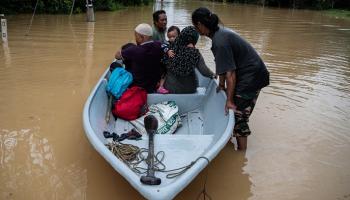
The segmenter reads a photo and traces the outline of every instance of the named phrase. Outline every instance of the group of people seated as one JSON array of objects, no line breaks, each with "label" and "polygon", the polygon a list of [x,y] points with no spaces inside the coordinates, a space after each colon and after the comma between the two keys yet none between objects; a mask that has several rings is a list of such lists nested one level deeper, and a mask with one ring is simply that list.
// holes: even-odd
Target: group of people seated
[{"label": "group of people seated", "polygon": [[[200,35],[193,26],[185,27],[181,32],[177,26],[172,26],[167,29],[167,17],[164,10],[159,10],[153,13],[153,27],[145,23],[140,24],[134,29],[135,33],[135,38],[136,44],[130,43],[123,45],[121,49],[116,52],[115,57],[118,60],[122,60],[125,65],[125,69],[132,74],[133,78],[132,85],[142,87],[149,93],[154,93],[156,92],[164,94],[171,93],[175,94],[184,93],[195,93],[198,86],[198,82],[195,71],[195,67],[203,75],[210,78],[214,78],[215,74],[207,67],[201,54],[195,46]],[[166,32],[168,40],[165,39]]]}]

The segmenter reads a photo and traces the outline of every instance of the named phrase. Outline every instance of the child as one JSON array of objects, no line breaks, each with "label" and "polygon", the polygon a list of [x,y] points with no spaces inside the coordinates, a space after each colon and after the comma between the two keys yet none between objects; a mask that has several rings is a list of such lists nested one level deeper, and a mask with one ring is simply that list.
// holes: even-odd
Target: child
[{"label": "child", "polygon": [[169,40],[168,42],[171,43],[173,43],[178,35],[180,34],[180,29],[176,26],[173,26],[169,27],[169,28],[167,32],[167,36]]},{"label": "child", "polygon": [[[166,63],[168,58],[172,58],[175,56],[174,51],[169,49],[170,45],[173,44],[176,38],[180,33],[180,29],[176,26],[170,26],[167,32],[167,36],[169,40],[165,43],[162,44],[162,49],[166,55],[162,60],[163,65],[164,64]],[[164,69],[164,72],[162,73],[162,77],[159,84],[161,84],[160,85],[157,90],[158,93],[165,94],[169,93],[170,92],[163,87],[165,74],[166,73]]]},{"label": "child", "polygon": [[[120,59],[114,59],[114,60],[110,65],[110,72],[113,72],[114,69],[118,67],[123,67],[123,61]],[[124,45],[120,48],[123,50],[136,45],[133,43],[128,43]]]}]

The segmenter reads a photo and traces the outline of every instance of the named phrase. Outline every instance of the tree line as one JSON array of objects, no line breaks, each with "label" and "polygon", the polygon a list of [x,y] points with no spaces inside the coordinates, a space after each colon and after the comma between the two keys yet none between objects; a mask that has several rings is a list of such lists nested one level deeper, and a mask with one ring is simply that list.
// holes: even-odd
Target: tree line
[{"label": "tree line", "polygon": [[[320,10],[331,9],[343,9],[350,10],[350,0],[227,0],[225,1],[227,2],[242,3],[255,4],[259,4],[265,6],[278,7],[282,7],[300,9],[316,9]],[[222,2],[226,0],[224,0],[216,0]]]},{"label": "tree line", "polygon": [[[70,13],[73,3],[74,2],[73,14],[74,13],[86,12],[86,0],[0,0],[0,13],[6,14],[27,13],[31,13],[34,9],[37,4],[36,13],[61,14],[65,14]],[[151,0],[93,0],[94,9],[97,10],[111,11],[116,10],[125,6],[130,6],[147,5]]]},{"label": "tree line", "polygon": [[[7,14],[25,13],[29,13],[33,12],[35,5],[37,5],[36,13],[62,14],[70,13],[74,1],[74,7],[73,12],[76,13],[86,12],[86,0],[0,0],[0,13]],[[278,7],[282,7],[300,9],[317,9],[321,10],[328,9],[341,9],[350,10],[350,0],[212,0],[212,1],[240,3],[257,4],[265,6]],[[153,0],[93,0],[94,8],[96,10],[111,11],[119,9],[125,6],[132,6],[145,5],[149,4]]]}]

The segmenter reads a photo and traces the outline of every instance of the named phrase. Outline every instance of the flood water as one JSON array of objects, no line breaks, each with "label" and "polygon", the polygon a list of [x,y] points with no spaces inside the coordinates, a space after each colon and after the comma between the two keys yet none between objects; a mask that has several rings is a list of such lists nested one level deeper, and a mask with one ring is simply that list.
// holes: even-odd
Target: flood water
[{"label": "flood water", "polygon": [[[205,6],[218,14],[225,26],[234,29],[250,42],[260,54],[268,66],[271,76],[271,86],[263,89],[251,118],[250,125],[253,132],[248,141],[248,150],[244,152],[234,151],[232,144],[228,144],[208,167],[207,191],[213,199],[274,199],[350,199],[350,21],[328,17],[316,11],[278,9],[198,1],[165,1],[144,7],[131,8],[114,12],[96,12],[96,23],[85,23],[85,14],[72,16],[62,15],[36,15],[29,31],[28,27],[31,15],[7,16],[9,43],[1,43],[0,54],[0,199],[142,199],[144,198],[95,151],[86,138],[82,126],[82,110],[86,99],[99,78],[113,58],[115,51],[124,43],[133,41],[133,29],[138,23],[145,22],[151,23],[151,14],[155,9],[164,8],[168,14],[168,25],[177,25],[182,28],[191,24],[191,12],[199,6]],[[202,173],[178,195],[175,199],[195,199],[203,187],[206,173]],[[213,57],[210,51],[211,44],[209,38],[201,38],[198,45],[209,66],[214,70]]]}]

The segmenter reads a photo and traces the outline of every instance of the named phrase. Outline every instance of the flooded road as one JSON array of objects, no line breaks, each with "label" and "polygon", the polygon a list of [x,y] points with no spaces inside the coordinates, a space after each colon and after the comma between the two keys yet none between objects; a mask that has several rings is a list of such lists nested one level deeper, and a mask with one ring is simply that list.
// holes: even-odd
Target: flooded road
[{"label": "flooded road", "polygon": [[[92,147],[85,136],[82,126],[82,109],[87,97],[101,75],[112,60],[115,52],[122,44],[133,41],[133,29],[138,23],[145,22],[151,23],[151,15],[154,9],[165,9],[168,15],[168,25],[176,25],[182,28],[191,24],[191,14],[194,9],[204,5],[218,14],[225,26],[236,30],[256,48],[268,66],[271,76],[271,85],[262,91],[250,122],[253,133],[249,138],[247,152],[236,152],[229,143],[209,166],[207,191],[213,199],[350,199],[350,21],[327,17],[315,11],[264,8],[255,6],[225,4],[202,1],[165,1],[148,7],[129,8],[115,12],[96,12],[96,23],[85,23],[85,15],[36,15],[28,35],[26,35],[31,15],[7,16],[9,44],[1,43],[0,58],[0,199],[144,199],[141,195],[112,168]],[[178,195],[176,199],[196,199],[204,184],[205,173],[201,173],[195,180]],[[213,57],[210,51],[211,44],[209,38],[201,38],[198,45],[208,64],[214,70]]]}]

